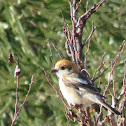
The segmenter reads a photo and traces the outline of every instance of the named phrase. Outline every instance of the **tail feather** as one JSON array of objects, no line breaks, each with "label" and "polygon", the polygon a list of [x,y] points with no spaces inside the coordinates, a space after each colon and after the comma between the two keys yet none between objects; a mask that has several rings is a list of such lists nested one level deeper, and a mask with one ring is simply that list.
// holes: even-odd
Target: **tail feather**
[{"label": "tail feather", "polygon": [[100,104],[102,105],[109,110],[118,115],[121,115],[121,113],[112,107],[108,104],[102,99],[102,103],[100,100]]},{"label": "tail feather", "polygon": [[114,113],[118,115],[123,115],[121,113],[112,107],[103,100],[105,99],[102,99],[101,95],[97,94],[90,93],[87,95],[89,100],[95,103],[102,105],[109,110]]}]

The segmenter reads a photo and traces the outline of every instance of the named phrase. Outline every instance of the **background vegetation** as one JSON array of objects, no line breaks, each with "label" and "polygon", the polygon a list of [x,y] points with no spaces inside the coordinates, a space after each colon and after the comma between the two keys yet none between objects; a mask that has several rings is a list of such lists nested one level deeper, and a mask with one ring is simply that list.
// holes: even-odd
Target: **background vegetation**
[{"label": "background vegetation", "polygon": [[[69,5],[68,0],[10,0],[12,1],[5,0],[1,0],[0,5],[0,126],[8,126],[11,124],[14,112],[15,104],[16,82],[16,78],[13,78],[14,68],[15,70],[15,64],[8,64],[8,57],[10,53],[19,55],[21,71],[20,77],[19,100],[18,106],[20,107],[27,93],[31,79],[31,76],[34,75],[34,84],[32,85],[32,89],[29,95],[28,99],[17,120],[15,125],[20,126],[51,126],[58,125],[56,126],[68,125],[64,113],[64,108],[63,104],[56,94],[47,82],[44,74],[42,68],[44,67],[49,74],[50,78],[53,83],[58,89],[57,80],[56,76],[49,73],[53,66],[52,62],[50,58],[50,51],[47,39],[50,39],[50,44],[54,42],[61,55],[63,55],[67,60],[68,58],[64,47],[66,39],[63,32],[63,27],[64,23],[60,11],[62,11],[65,18],[66,22],[69,26],[71,28]],[[105,67],[107,67],[117,54],[119,49],[119,47],[123,40],[126,39],[126,0],[108,0],[92,16],[88,21],[84,30],[83,40],[86,40],[90,33],[92,25],[92,20],[94,21],[94,25],[98,27],[95,32],[92,38],[91,45],[91,49],[88,56],[88,70],[92,77],[95,70],[99,65],[102,56],[106,51],[105,62]],[[116,83],[116,91],[119,92],[122,85],[122,80],[124,73],[124,60],[126,57],[126,49],[121,56],[116,68],[114,72]],[[103,90],[107,82],[109,71],[109,69],[104,75],[102,86]],[[78,16],[85,12],[85,1],[83,1],[80,7],[79,11]],[[55,50],[52,45],[53,59],[55,63],[59,58]],[[93,5],[99,1],[97,0],[89,0],[89,9]],[[86,50],[86,46],[84,52],[84,54]],[[74,122],[73,125],[77,125]],[[94,84],[97,85],[97,82]]]}]

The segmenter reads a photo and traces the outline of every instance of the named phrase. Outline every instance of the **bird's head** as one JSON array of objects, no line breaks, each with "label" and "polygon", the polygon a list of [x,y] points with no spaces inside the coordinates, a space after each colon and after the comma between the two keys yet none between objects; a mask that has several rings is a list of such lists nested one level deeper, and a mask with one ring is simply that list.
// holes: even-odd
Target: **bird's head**
[{"label": "bird's head", "polygon": [[73,63],[67,60],[64,59],[59,61],[54,65],[56,66],[52,69],[51,73],[56,73],[59,78],[62,78],[63,76],[68,75],[74,72],[75,72],[75,73],[79,71],[76,65]]}]

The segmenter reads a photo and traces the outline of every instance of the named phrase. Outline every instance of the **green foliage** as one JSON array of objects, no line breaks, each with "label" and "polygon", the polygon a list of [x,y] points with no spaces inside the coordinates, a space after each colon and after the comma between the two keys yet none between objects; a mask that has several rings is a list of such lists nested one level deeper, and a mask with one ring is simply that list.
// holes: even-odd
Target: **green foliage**
[{"label": "green foliage", "polygon": [[[62,16],[60,12],[61,11],[63,12],[66,22],[71,27],[70,15],[69,8],[69,4],[67,0],[36,0],[10,0],[12,1],[3,0],[0,4],[0,87],[0,126],[6,126],[11,124],[12,119],[14,112],[15,104],[16,82],[16,78],[13,78],[13,75],[16,64],[8,64],[8,57],[10,53],[15,54],[19,57],[19,59],[21,70],[20,79],[19,98],[19,102],[18,106],[20,107],[27,93],[32,74],[34,77],[34,83],[33,85],[27,101],[18,118],[16,122],[16,126],[42,126],[67,125],[67,121],[64,115],[64,107],[61,101],[53,90],[48,83],[42,70],[43,66],[46,70],[50,76],[50,79],[58,89],[57,80],[54,76],[49,73],[53,66],[50,57],[50,51],[47,39],[49,39],[51,43],[55,43],[57,48],[61,54],[67,58],[66,52],[64,47],[65,39],[63,32],[63,27],[64,23],[62,20]],[[109,1],[105,2],[101,8],[90,18],[84,30],[83,40],[86,40],[91,30],[91,21],[93,20],[95,25],[99,26],[92,37],[91,50],[88,57],[88,71],[93,75],[94,71],[99,65],[100,60],[105,51],[107,54],[105,58],[106,68],[118,53],[119,46],[125,38],[126,31],[125,20],[126,15],[125,10],[126,2],[123,0],[118,2],[116,1]],[[124,72],[123,60],[125,59],[126,51],[124,53],[121,57],[116,69],[115,74],[115,79],[117,82],[117,92],[119,89],[119,85],[122,85],[123,72]],[[79,16],[85,12],[85,4],[83,1],[77,16]],[[54,62],[56,62],[59,58],[54,48],[52,48]],[[99,1],[95,0],[96,1],[89,1],[89,7]],[[103,82],[107,82],[108,71],[103,79]],[[84,54],[87,49],[85,45]],[[105,85],[104,83],[103,88],[104,90]],[[16,56],[13,57],[17,60]],[[116,74],[117,70],[119,74]]]}]

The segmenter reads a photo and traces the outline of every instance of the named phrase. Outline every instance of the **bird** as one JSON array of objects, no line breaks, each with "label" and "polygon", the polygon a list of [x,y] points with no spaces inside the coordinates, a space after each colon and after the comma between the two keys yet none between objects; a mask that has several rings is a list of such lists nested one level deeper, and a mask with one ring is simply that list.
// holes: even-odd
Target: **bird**
[{"label": "bird", "polygon": [[113,113],[118,114],[116,115],[121,115],[121,113],[115,109],[110,105],[104,101],[104,99],[103,95],[100,94],[99,88],[95,87],[89,76],[89,74],[84,70],[80,71],[76,65],[72,62],[68,60],[64,59],[61,59],[56,63],[54,68],[51,71],[51,73],[56,73],[57,76],[59,81],[59,87],[61,92],[63,96],[66,100],[69,106],[82,106],[84,109],[91,106],[91,105],[96,103],[103,106],[109,110]]}]

